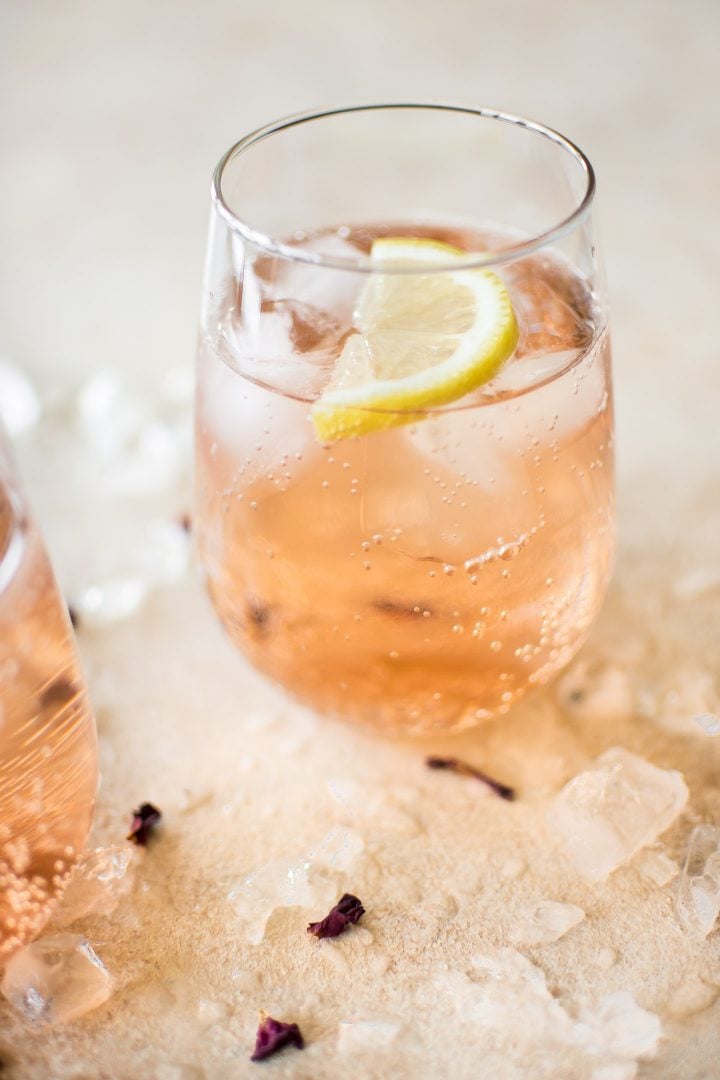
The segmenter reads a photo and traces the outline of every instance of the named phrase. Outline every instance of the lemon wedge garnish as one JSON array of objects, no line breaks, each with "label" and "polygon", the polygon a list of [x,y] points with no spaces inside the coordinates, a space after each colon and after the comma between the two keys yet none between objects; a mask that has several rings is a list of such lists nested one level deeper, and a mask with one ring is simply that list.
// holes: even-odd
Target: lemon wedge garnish
[{"label": "lemon wedge garnish", "polygon": [[[355,331],[346,340],[326,389],[313,405],[311,414],[316,436],[324,443],[420,420],[427,409],[459,399],[492,378],[517,345],[518,330],[509,294],[500,277],[488,270],[462,268],[468,253],[434,240],[406,237],[391,237],[374,240],[370,256],[380,271],[371,273],[358,298],[354,319]],[[382,266],[411,269],[412,263],[424,265],[421,273],[382,273]],[[425,268],[436,261],[444,266],[435,273]],[[446,269],[456,260],[458,269]]]}]

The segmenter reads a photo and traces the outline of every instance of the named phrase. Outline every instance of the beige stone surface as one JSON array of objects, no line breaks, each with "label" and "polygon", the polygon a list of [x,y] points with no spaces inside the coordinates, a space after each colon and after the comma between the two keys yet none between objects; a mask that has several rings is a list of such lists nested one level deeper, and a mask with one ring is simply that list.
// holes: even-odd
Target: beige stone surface
[{"label": "beige stone surface", "polygon": [[[123,618],[87,621],[78,639],[98,717],[103,778],[94,843],[121,841],[131,807],[149,798],[164,810],[162,834],[137,865],[134,892],[112,912],[76,923],[116,980],[110,1002],[72,1025],[40,1032],[0,1003],[0,1051],[12,1078],[225,1078],[255,1075],[248,1061],[259,1009],[300,1023],[309,1045],[262,1067],[275,1076],[299,1078],[631,1077],[642,1046],[655,1044],[654,1022],[612,994],[627,992],[663,1025],[657,1054],[639,1060],[638,1076],[661,1080],[718,1076],[720,959],[716,937],[690,937],[674,918],[672,874],[648,874],[646,858],[591,886],[576,875],[544,820],[553,793],[608,747],[621,746],[686,777],[690,805],[656,849],[677,863],[693,823],[720,820],[720,743],[691,719],[720,707],[720,445],[716,419],[720,385],[716,331],[719,162],[716,144],[720,8],[711,0],[579,3],[483,0],[341,3],[136,1],[30,0],[1,7],[0,353],[31,375],[44,401],[41,422],[17,442],[19,460],[68,596],[109,582],[130,609],[161,560],[166,578]],[[597,165],[616,358],[620,543],[615,583],[592,638],[567,676],[503,720],[435,748],[463,756],[519,788],[519,801],[505,804],[464,779],[423,769],[425,746],[390,742],[309,715],[254,675],[223,638],[171,523],[190,503],[189,397],[211,167],[229,143],[258,122],[318,103],[426,97],[496,105],[542,119],[577,139]],[[558,940],[507,954],[520,914],[545,899],[578,906],[586,917]],[[312,941],[303,930],[345,888],[361,895],[368,915],[337,943]],[[613,1009],[635,1021],[629,1048],[612,1028]],[[107,433],[91,414],[103,392],[111,398]],[[281,880],[290,867],[302,878],[288,896]]]}]

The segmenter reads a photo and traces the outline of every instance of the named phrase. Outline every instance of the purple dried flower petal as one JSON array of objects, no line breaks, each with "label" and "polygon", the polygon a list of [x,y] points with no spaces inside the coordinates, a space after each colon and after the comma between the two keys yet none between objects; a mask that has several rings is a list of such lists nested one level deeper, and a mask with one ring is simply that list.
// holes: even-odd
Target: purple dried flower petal
[{"label": "purple dried flower petal", "polygon": [[340,900],[331,910],[325,918],[318,922],[312,923],[307,927],[307,932],[319,938],[335,938],[344,932],[348,926],[356,923],[366,911],[359,899],[351,894],[345,893]]},{"label": "purple dried flower petal", "polygon": [[134,811],[130,833],[128,835],[126,839],[140,845],[145,846],[154,827],[160,820],[162,816],[161,812],[150,803],[143,803]]},{"label": "purple dried flower petal", "polygon": [[510,801],[514,800],[516,792],[513,788],[494,779],[480,770],[456,758],[428,757],[426,761],[427,768],[436,769],[443,769],[455,772],[460,775],[471,777],[483,783],[503,799]]},{"label": "purple dried flower petal", "polygon": [[260,1061],[274,1054],[292,1043],[297,1049],[304,1049],[304,1040],[297,1023],[288,1024],[274,1019],[268,1016],[262,1016],[257,1032],[255,1049],[251,1057],[251,1061]]}]

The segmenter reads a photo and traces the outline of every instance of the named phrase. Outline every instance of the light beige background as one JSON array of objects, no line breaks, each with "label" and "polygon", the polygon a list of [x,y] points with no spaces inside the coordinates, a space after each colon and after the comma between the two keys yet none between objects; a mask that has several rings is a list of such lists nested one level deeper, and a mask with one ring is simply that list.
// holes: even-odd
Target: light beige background
[{"label": "light beige background", "polygon": [[[168,519],[188,505],[187,406],[177,388],[192,366],[211,169],[231,141],[267,119],[318,104],[424,98],[501,106],[556,126],[586,149],[599,174],[598,210],[611,294],[618,413],[620,554],[613,594],[585,655],[589,665],[623,665],[633,701],[628,714],[569,718],[555,706],[555,691],[464,748],[475,760],[511,778],[528,797],[511,820],[492,802],[476,810],[466,789],[431,784],[420,768],[420,754],[328,725],[321,730],[257,681],[223,640],[192,575],[156,592],[135,616],[80,635],[80,645],[97,708],[104,779],[97,842],[119,838],[130,804],[152,797],[166,810],[166,834],[139,870],[139,894],[126,914],[86,929],[119,984],[111,1005],[64,1033],[42,1038],[0,1010],[17,1077],[244,1076],[258,1006],[301,1017],[312,1045],[303,1055],[277,1060],[274,1075],[308,1077],[373,1076],[482,1076],[487,1046],[471,1033],[449,1061],[438,1038],[396,1042],[387,1059],[336,1057],[336,1036],[349,982],[367,982],[381,1012],[409,1017],[407,1004],[443,962],[454,969],[486,940],[501,943],[516,903],[548,894],[582,903],[589,915],[573,942],[532,955],[563,1002],[624,987],[663,1018],[667,1037],[657,1061],[639,1066],[642,1077],[718,1076],[718,1007],[686,1020],[669,1019],[666,1005],[689,971],[711,971],[717,945],[689,946],[675,926],[669,894],[653,893],[633,870],[622,871],[595,895],[581,889],[552,852],[538,822],[544,799],[596,752],[616,741],[687,774],[694,816],[719,820],[717,745],[694,734],[691,714],[716,707],[720,629],[720,439],[717,426],[720,368],[717,346],[720,6],[712,0],[576,3],[525,0],[214,2],[5,0],[0,9],[0,354],[29,372],[46,404],[44,419],[17,447],[25,480],[51,544],[63,586],[71,595],[98,575],[125,572],[124,558],[150,519]],[[375,882],[387,918],[367,921],[375,940],[337,964],[311,959],[289,940],[307,912],[295,910],[257,950],[243,944],[223,905],[231,882],[259,865],[268,846],[279,859],[312,843],[326,810],[327,782],[335,776],[353,777],[369,791],[396,790],[425,807],[416,848],[381,830],[377,859],[400,867],[405,889]],[[135,498],[112,493],[112,467],[92,464],[93,446],[77,426],[76,394],[94,373],[115,371],[134,402],[171,414],[182,452],[166,484]],[[540,1040],[530,1073],[509,1057],[492,1058],[493,1075],[580,1076],[551,1056]],[[489,888],[508,847],[523,851],[528,865],[520,880]],[[408,932],[397,913],[410,893],[435,911]],[[199,1022],[196,1000],[204,995],[228,1010],[212,1027]],[[620,957],[610,972],[598,971],[596,952],[609,941]],[[440,896],[460,907],[447,940],[443,936]],[[277,740],[285,747],[268,786],[262,770]],[[690,817],[668,848],[679,853]]]}]

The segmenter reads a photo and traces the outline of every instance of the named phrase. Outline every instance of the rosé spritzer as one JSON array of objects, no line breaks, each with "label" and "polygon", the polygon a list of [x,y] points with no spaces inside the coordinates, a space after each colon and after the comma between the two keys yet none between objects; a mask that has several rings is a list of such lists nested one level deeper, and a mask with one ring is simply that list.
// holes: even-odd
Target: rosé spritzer
[{"label": "ros\u00e9 spritzer", "polygon": [[95,725],[76,654],[71,625],[39,532],[14,481],[11,464],[0,434],[0,964],[21,945],[33,938],[43,927],[69,879],[85,843],[90,826],[98,779]]},{"label": "ros\u00e9 spritzer", "polygon": [[[270,206],[288,176],[271,156],[257,171],[275,178],[260,198],[243,160],[291,134],[348,118],[346,113],[291,121],[231,150],[218,171],[198,366],[197,414],[197,540],[211,598],[224,625],[255,666],[313,707],[389,729],[419,732],[460,728],[506,711],[533,686],[542,685],[569,661],[585,638],[605,594],[613,551],[613,420],[607,321],[589,218],[593,173],[582,154],[554,132],[510,118],[461,110],[399,106],[388,110],[356,109],[358,143],[370,154],[377,120],[385,156],[416,155],[419,132],[405,129],[429,120],[446,156],[479,124],[497,155],[496,127],[511,133],[506,184],[497,168],[486,178],[483,159],[443,202],[443,170],[419,183],[417,207],[438,206],[438,216],[399,209],[408,193],[392,195],[395,172],[387,162],[386,184],[357,196],[360,211],[377,211],[361,220],[353,211],[358,179],[345,203],[335,195],[327,200],[340,216],[328,224],[322,199],[308,199],[309,228],[283,210],[276,226]],[[473,315],[464,320],[456,305],[472,306],[473,274],[489,275],[511,305],[514,335],[503,355],[481,372],[481,345],[468,343]],[[515,138],[538,140],[537,190],[524,193],[535,212],[518,221]],[[409,387],[440,386],[448,355],[476,372],[442,400],[402,396]],[[393,407],[367,405],[366,386],[389,385]],[[416,263],[378,263],[378,251],[409,249]],[[559,224],[542,202],[556,205],[561,176],[568,205]],[[332,164],[332,137],[312,144],[317,157]],[[359,407],[338,409],[337,386],[353,400]],[[246,226],[255,206],[267,234]],[[335,180],[353,184],[337,157]],[[397,145],[388,142],[388,124],[396,124]]]}]

